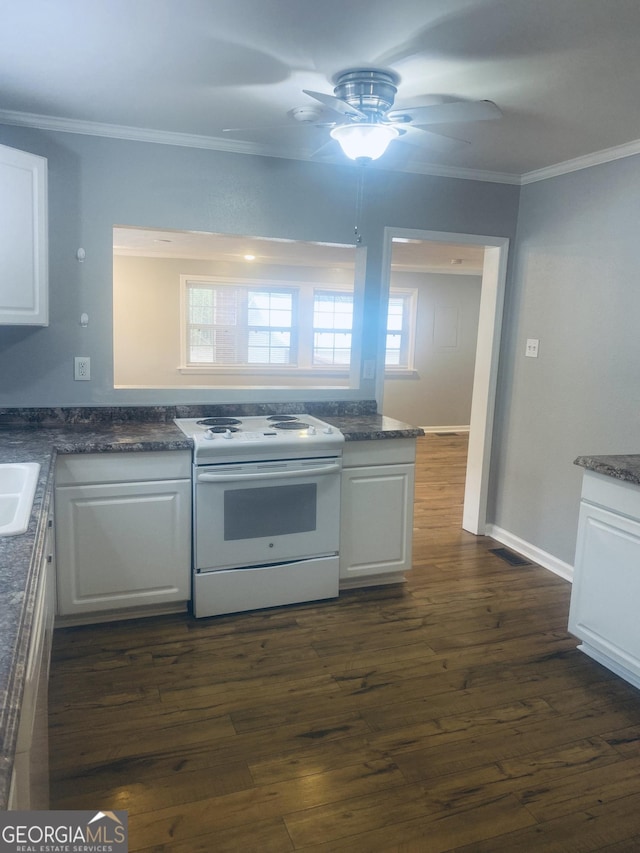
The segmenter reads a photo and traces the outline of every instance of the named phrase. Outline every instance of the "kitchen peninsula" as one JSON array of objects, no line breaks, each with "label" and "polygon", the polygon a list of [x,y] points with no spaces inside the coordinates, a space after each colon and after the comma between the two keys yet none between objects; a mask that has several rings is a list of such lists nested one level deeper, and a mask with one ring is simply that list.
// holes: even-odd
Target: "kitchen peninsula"
[{"label": "kitchen peninsula", "polygon": [[[229,414],[231,406],[181,406],[173,407],[42,409],[0,409],[0,462],[38,462],[41,468],[28,530],[24,534],[0,539],[0,809],[7,809],[25,686],[25,672],[30,649],[38,593],[47,564],[56,458],[62,455],[116,453],[137,454],[191,451],[192,443],[173,423],[173,417],[204,417]],[[423,431],[376,413],[375,403],[290,403],[277,407],[279,412],[298,412],[303,410],[322,417],[343,433],[346,442],[363,442],[384,449],[417,438]],[[248,414],[269,414],[276,406],[233,406],[234,412],[241,408]]]},{"label": "kitchen peninsula", "polygon": [[640,621],[638,617],[638,603],[640,599],[640,454],[622,455],[580,456],[574,462],[584,470],[569,623],[569,631],[582,640],[581,650],[635,686],[640,688]]}]

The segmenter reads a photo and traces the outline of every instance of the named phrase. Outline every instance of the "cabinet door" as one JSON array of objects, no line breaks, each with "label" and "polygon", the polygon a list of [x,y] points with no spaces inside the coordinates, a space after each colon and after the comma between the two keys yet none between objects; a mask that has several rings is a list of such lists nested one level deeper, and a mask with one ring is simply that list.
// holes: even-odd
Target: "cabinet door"
[{"label": "cabinet door", "polygon": [[340,559],[340,580],[404,572],[411,568],[414,481],[414,464],[381,465],[344,469],[342,475]]},{"label": "cabinet door", "polygon": [[48,325],[48,246],[47,223],[47,162],[44,158],[0,145],[0,263],[0,324]]},{"label": "cabinet door", "polygon": [[190,596],[191,486],[189,480],[118,483],[100,485],[64,486],[56,487],[56,532],[58,587],[58,613],[64,615],[189,600]]},{"label": "cabinet door", "polygon": [[[608,665],[615,664],[640,680],[640,632],[638,628],[638,603],[640,599],[640,522],[584,502],[581,507],[569,622],[569,630],[586,644],[584,650]],[[605,656],[607,660],[592,654],[593,649]]]}]

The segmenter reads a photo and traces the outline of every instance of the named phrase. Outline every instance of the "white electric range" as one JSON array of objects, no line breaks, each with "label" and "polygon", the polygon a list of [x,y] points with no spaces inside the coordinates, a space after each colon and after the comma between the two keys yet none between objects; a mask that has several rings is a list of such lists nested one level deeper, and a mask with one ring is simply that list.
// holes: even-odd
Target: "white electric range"
[{"label": "white electric range", "polygon": [[306,414],[297,415],[175,419],[179,428],[194,440],[193,491],[193,606],[196,617],[231,613],[338,596],[341,461],[344,436],[329,424]]}]

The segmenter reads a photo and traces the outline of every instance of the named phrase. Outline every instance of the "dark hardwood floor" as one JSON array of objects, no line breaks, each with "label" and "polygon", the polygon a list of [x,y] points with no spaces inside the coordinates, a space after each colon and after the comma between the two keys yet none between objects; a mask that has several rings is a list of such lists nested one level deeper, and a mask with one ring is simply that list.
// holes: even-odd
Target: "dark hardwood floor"
[{"label": "dark hardwood floor", "polygon": [[419,440],[413,569],[404,586],[349,592],[335,601],[197,621],[181,615],[56,631],[50,693],[52,808],[129,809],[130,851],[189,853],[316,851],[417,851],[421,853],[517,853],[521,851],[637,853],[640,848],[640,693],[582,654],[566,631],[570,585],[537,565],[511,566],[490,551],[499,544],[460,529],[466,448],[465,435],[431,435]]}]

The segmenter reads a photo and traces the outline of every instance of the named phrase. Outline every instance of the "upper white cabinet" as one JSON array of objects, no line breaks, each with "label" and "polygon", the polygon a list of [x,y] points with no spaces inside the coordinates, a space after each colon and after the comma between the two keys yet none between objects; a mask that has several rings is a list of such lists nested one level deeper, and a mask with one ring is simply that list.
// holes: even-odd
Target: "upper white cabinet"
[{"label": "upper white cabinet", "polygon": [[47,160],[42,157],[0,145],[0,325],[48,325],[48,235],[47,212]]}]

